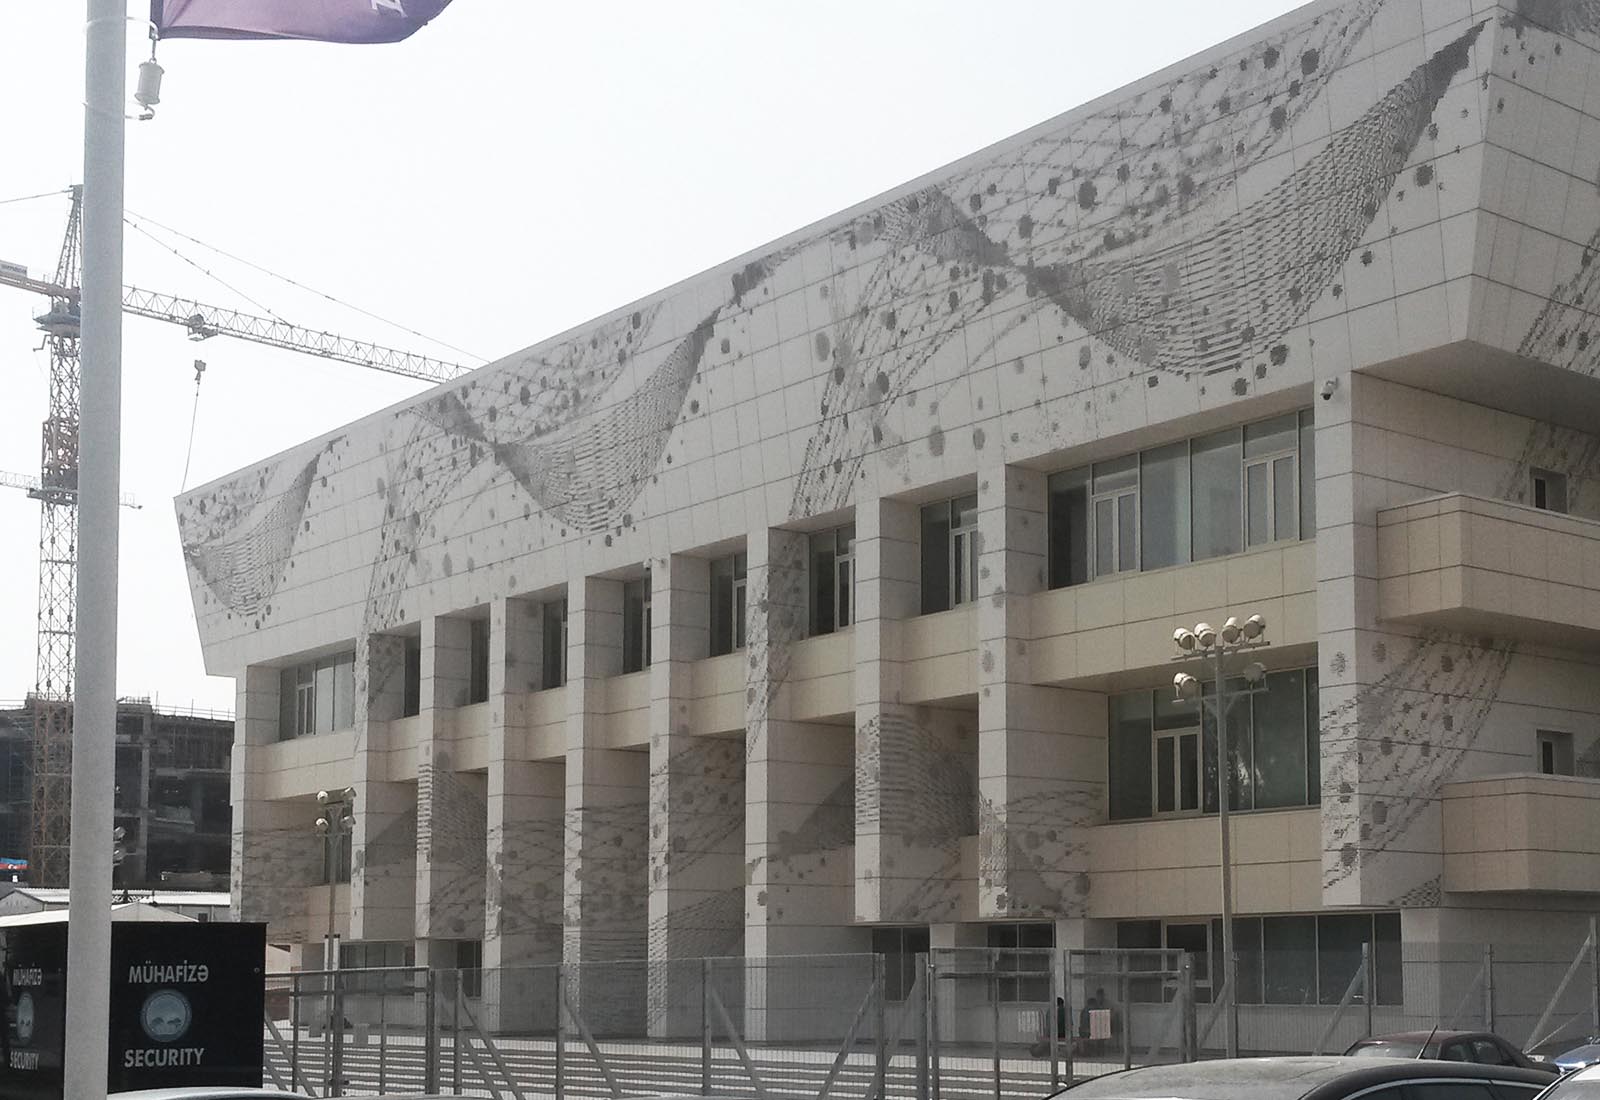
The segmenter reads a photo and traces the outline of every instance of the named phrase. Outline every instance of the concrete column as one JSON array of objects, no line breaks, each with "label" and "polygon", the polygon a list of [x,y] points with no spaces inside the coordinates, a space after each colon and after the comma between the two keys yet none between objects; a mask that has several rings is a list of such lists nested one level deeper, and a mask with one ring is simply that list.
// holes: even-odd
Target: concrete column
[{"label": "concrete column", "polygon": [[355,672],[355,748],[353,766],[356,801],[352,843],[351,938],[362,941],[410,941],[414,938],[417,853],[417,812],[415,783],[390,780],[388,760],[389,724],[400,716],[404,700],[404,637],[376,634],[358,639]]},{"label": "concrete column", "polygon": [[428,617],[422,623],[420,717],[423,728],[418,747],[416,890],[415,928],[419,965],[425,956],[434,966],[451,967],[456,963],[451,950],[435,953],[425,942],[479,939],[484,935],[486,823],[486,777],[456,770],[456,711],[465,703],[470,675],[470,621],[455,617]]},{"label": "concrete column", "polygon": [[534,1031],[554,1026],[555,965],[561,961],[561,903],[564,784],[564,765],[519,759],[527,695],[541,688],[541,604],[521,599],[496,599],[490,607],[489,726],[489,763],[487,775],[487,841],[483,965],[496,976],[485,980],[483,992],[484,1025],[492,1030]]},{"label": "concrete column", "polygon": [[979,915],[984,918],[1081,918],[1089,900],[1088,831],[1101,818],[1104,793],[1106,729],[1105,695],[1034,685],[1030,662],[1032,597],[1047,587],[1046,475],[998,464],[981,471],[979,489],[979,596],[977,609],[979,709]]},{"label": "concrete column", "polygon": [[855,832],[855,792],[852,728],[792,720],[788,684],[795,648],[805,637],[808,618],[808,539],[803,533],[765,528],[751,534],[748,549],[748,600],[751,611],[747,659],[744,953],[752,957],[865,951],[871,945],[868,930],[852,925],[853,888],[851,851]]},{"label": "concrete column", "polygon": [[857,611],[855,634],[856,920],[871,922],[916,923],[957,919],[961,908],[961,837],[975,833],[975,779],[963,740],[972,737],[957,714],[907,706],[902,700],[901,625],[919,612],[919,509],[914,505],[880,498],[862,503],[856,519]]},{"label": "concrete column", "polygon": [[322,850],[314,830],[315,813],[311,804],[270,800],[259,797],[255,776],[262,751],[279,739],[281,669],[251,666],[236,681],[235,741],[231,757],[231,915],[234,920],[267,922],[273,942],[301,942],[306,935],[307,892],[322,879]]},{"label": "concrete column", "polygon": [[698,737],[691,725],[694,666],[709,655],[710,562],[696,557],[673,555],[652,567],[652,647],[650,723],[649,890],[650,1026],[652,1034],[691,1034],[700,1026],[699,963],[685,960],[742,953],[744,766],[740,739]]},{"label": "concrete column", "polygon": [[609,959],[641,959],[646,955],[647,893],[648,755],[603,747],[608,679],[620,673],[622,665],[622,581],[588,577],[569,589],[569,644],[567,685],[568,737],[565,776],[564,883],[564,960],[569,963]]}]

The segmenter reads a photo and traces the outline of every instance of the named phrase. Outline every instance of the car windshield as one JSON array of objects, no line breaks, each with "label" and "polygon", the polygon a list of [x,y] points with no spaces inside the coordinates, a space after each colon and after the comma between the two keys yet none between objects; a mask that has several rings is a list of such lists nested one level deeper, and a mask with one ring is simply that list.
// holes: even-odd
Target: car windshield
[{"label": "car windshield", "polygon": [[1416,1059],[1422,1048],[1422,1042],[1418,1040],[1380,1040],[1355,1044],[1346,1054],[1358,1057],[1384,1057]]}]

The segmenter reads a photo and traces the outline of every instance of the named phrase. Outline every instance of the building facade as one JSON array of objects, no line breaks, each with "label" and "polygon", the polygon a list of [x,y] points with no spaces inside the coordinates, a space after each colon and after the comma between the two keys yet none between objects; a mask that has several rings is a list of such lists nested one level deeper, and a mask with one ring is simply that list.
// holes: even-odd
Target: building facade
[{"label": "building facade", "polygon": [[[181,497],[177,507],[209,672],[238,678],[232,863],[234,908],[286,943],[320,940],[332,888],[336,930],[373,957],[449,965],[918,949],[925,945],[1214,947],[1219,900],[1216,746],[1200,704],[1173,699],[1174,629],[1259,612],[1268,624],[1264,682],[1229,696],[1229,779],[1240,950],[1315,961],[1242,974],[1241,1000],[1328,1000],[1316,961],[1375,946],[1382,988],[1399,945],[1581,937],[1600,876],[1600,324],[1594,316],[1600,224],[1600,16],[1587,0],[1346,0],[1316,4],[681,285]],[[355,788],[350,857],[325,854],[312,830],[318,788]]]},{"label": "building facade", "polygon": [[[142,699],[121,699],[117,705],[114,820],[124,833],[118,844],[124,855],[114,874],[118,887],[153,889],[166,884],[219,890],[228,882],[231,823],[229,799],[230,763],[234,725],[227,715],[161,709]],[[0,709],[0,856],[32,859],[35,699]],[[66,882],[38,882],[36,859],[17,878],[33,886],[66,887]]]}]

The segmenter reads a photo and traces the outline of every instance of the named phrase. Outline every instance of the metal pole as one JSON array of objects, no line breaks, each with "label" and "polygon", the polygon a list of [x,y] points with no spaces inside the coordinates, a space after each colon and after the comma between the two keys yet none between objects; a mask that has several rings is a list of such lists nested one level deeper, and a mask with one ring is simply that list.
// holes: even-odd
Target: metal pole
[{"label": "metal pole", "polygon": [[1376,996],[1373,951],[1371,942],[1363,942],[1361,946],[1361,962],[1363,977],[1366,1035],[1370,1037],[1375,1034],[1374,1021],[1374,1009]]},{"label": "metal pole", "polygon": [[1593,1034],[1600,1034],[1600,920],[1591,915],[1589,933],[1589,947],[1591,974],[1591,1001]]},{"label": "metal pole", "polygon": [[1131,1031],[1132,1027],[1132,1006],[1129,999],[1130,989],[1129,980],[1127,975],[1129,960],[1126,953],[1120,951],[1117,956],[1117,972],[1118,1002],[1121,1006],[1122,1016],[1121,1034],[1122,1038],[1123,1069],[1132,1069]]},{"label": "metal pole", "polygon": [[920,1029],[918,1040],[916,1075],[917,1082],[916,1093],[917,1100],[931,1100],[931,1088],[929,1074],[929,1029],[930,1021],[929,1006],[931,1002],[931,976],[927,952],[916,955],[917,977],[913,987],[921,990],[922,1002],[919,1007]]},{"label": "metal pole", "polygon": [[438,1093],[439,1047],[438,1039],[435,971],[429,969],[423,971],[425,1010],[424,1035],[424,1079],[423,1092],[429,1094]]},{"label": "metal pole", "polygon": [[1049,988],[1047,1028],[1051,1086],[1052,1092],[1060,1089],[1059,1039],[1064,1033],[1065,1007],[1062,998],[1058,957],[1052,952],[1049,967]]},{"label": "metal pole", "polygon": [[302,993],[300,975],[294,973],[290,978],[290,999],[292,1036],[291,1041],[291,1085],[297,1081],[296,1075],[301,1072],[299,1055],[300,1039],[300,1002]]},{"label": "metal pole", "polygon": [[883,954],[874,954],[873,961],[874,1052],[875,1056],[875,1095],[878,1100],[887,1100],[886,1086],[888,1061],[890,1056],[886,1023],[886,960]]},{"label": "metal pole", "polygon": [[713,971],[712,961],[709,957],[702,959],[702,994],[700,999],[701,1019],[701,1096],[711,1096],[713,1034],[709,1002]]},{"label": "metal pole", "polygon": [[343,1003],[343,989],[340,974],[334,973],[329,976],[332,992],[330,999],[331,1016],[329,1033],[331,1037],[332,1051],[329,1073],[328,1096],[343,1096],[343,1049],[345,1038]]},{"label": "metal pole", "polygon": [[565,1100],[565,1042],[567,1026],[567,969],[564,963],[558,965],[556,979],[555,1077],[554,1088],[555,1100]]},{"label": "metal pole", "polygon": [[80,354],[82,385],[79,428],[77,617],[75,625],[76,665],[71,778],[71,810],[66,1025],[74,1049],[63,1070],[66,1100],[100,1100],[106,1096],[108,1081],[113,801],[120,481],[121,344],[127,0],[87,0]]},{"label": "metal pole", "polygon": [[1484,1029],[1491,1032],[1495,1030],[1493,963],[1493,949],[1492,944],[1485,944],[1483,967],[1484,971],[1483,994]]},{"label": "metal pole", "polygon": [[1226,1057],[1238,1057],[1237,999],[1234,995],[1236,970],[1233,929],[1233,904],[1231,874],[1231,842],[1229,816],[1230,770],[1225,685],[1220,644],[1213,653],[1216,693],[1218,778],[1223,976],[1229,1002],[1224,1007],[1224,1041]]},{"label": "metal pole", "polygon": [[454,972],[452,1004],[452,1046],[453,1068],[453,1089],[458,1094],[462,1092],[461,1069],[461,1036],[460,1019],[461,1003],[463,992],[461,982],[462,971],[458,968]]},{"label": "metal pole", "polygon": [[1180,962],[1180,977],[1181,995],[1183,1002],[1181,1026],[1180,1059],[1186,1063],[1198,1060],[1195,1020],[1196,1006],[1193,956],[1188,952],[1183,952]]},{"label": "metal pole", "polygon": [[326,834],[327,844],[327,934],[324,957],[324,969],[331,973],[339,967],[334,945],[335,931],[335,886],[337,878],[337,866],[338,854],[335,848],[338,838],[330,815],[330,826]]},{"label": "metal pole", "polygon": [[991,1049],[992,1059],[993,1094],[994,1100],[1002,1100],[1002,1072],[1000,1052],[1000,996],[998,972],[1000,955],[996,948],[990,955],[990,994],[992,1022]]},{"label": "metal pole", "polygon": [[941,1027],[938,997],[938,968],[934,955],[930,952],[928,956],[927,971],[929,979],[927,991],[929,1016],[928,1028],[929,1042],[929,1069],[930,1093],[933,1100],[941,1100],[940,1031]]}]

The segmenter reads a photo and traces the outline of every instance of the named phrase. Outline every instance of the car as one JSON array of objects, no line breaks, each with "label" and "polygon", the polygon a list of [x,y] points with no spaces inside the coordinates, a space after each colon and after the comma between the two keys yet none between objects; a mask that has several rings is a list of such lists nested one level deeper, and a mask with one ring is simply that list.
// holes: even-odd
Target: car
[{"label": "car", "polygon": [[1561,1078],[1549,1087],[1546,1092],[1540,1094],[1537,1100],[1600,1100],[1600,1066],[1594,1066],[1574,1071]]},{"label": "car", "polygon": [[[1347,1100],[1534,1100],[1552,1080],[1548,1074],[1515,1066],[1379,1057],[1310,1056],[1227,1059],[1132,1069],[1095,1078],[1055,1094],[1063,1100]],[[1573,1100],[1592,1100],[1574,1095]]]},{"label": "car", "polygon": [[1425,1058],[1456,1062],[1469,1062],[1488,1065],[1506,1065],[1535,1070],[1552,1076],[1561,1072],[1554,1064],[1531,1059],[1520,1049],[1492,1032],[1470,1031],[1419,1030],[1375,1036],[1359,1040],[1346,1050],[1346,1056],[1376,1057]]}]

